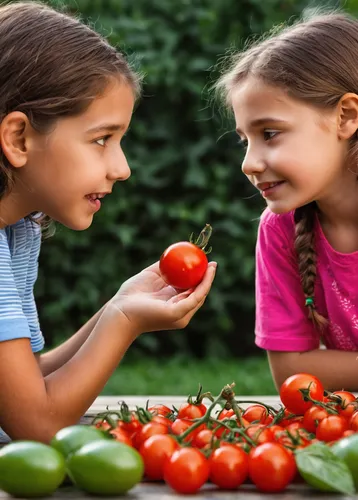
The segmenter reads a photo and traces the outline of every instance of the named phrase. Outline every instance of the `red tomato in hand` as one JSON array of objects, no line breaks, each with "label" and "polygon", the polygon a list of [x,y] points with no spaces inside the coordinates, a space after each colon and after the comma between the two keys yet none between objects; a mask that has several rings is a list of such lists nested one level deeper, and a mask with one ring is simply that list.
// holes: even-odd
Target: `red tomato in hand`
[{"label": "red tomato in hand", "polygon": [[183,241],[174,244],[170,246],[165,250],[160,259],[160,271],[163,278],[166,283],[178,289],[188,289],[196,286],[201,282],[208,266],[208,260],[205,252],[192,243]]},{"label": "red tomato in hand", "polygon": [[183,241],[172,244],[164,251],[160,259],[159,267],[162,277],[166,283],[177,289],[181,289],[186,290],[196,286],[202,281],[208,265],[208,260],[205,252],[205,248],[211,235],[212,227],[207,224],[200,234],[195,243],[187,241]]},{"label": "red tomato in hand", "polygon": [[291,412],[297,415],[303,415],[314,403],[310,401],[305,401],[301,390],[305,390],[309,389],[309,394],[311,399],[322,402],[324,395],[324,389],[323,385],[319,379],[312,375],[304,373],[300,373],[290,376],[285,380],[280,389],[280,398],[284,406]]}]

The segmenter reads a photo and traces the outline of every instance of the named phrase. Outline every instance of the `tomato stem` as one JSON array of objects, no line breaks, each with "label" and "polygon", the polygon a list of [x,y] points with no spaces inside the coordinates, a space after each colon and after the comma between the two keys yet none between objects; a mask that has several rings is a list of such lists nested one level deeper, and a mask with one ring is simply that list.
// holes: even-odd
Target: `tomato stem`
[{"label": "tomato stem", "polygon": [[190,239],[189,241],[197,246],[204,251],[205,254],[209,254],[212,250],[212,246],[207,250],[205,250],[206,247],[208,243],[212,233],[212,228],[210,224],[206,224],[204,228],[201,231],[194,243],[193,238],[193,233],[191,234]]},{"label": "tomato stem", "polygon": [[273,407],[262,402],[254,400],[240,400],[238,401],[234,401],[238,404],[243,404],[241,403],[248,404],[258,404],[264,407],[265,407],[269,414],[273,414],[274,416],[281,410],[276,409]]}]

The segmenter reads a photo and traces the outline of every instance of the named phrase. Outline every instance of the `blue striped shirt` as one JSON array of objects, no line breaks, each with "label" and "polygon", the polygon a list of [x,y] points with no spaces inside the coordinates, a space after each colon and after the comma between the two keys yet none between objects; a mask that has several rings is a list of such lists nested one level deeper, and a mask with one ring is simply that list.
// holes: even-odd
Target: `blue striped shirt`
[{"label": "blue striped shirt", "polygon": [[22,219],[16,223],[0,230],[0,341],[26,337],[30,339],[33,352],[38,352],[44,348],[44,340],[40,328],[33,290],[38,272],[38,262],[41,240],[41,231],[38,225],[27,219]]}]

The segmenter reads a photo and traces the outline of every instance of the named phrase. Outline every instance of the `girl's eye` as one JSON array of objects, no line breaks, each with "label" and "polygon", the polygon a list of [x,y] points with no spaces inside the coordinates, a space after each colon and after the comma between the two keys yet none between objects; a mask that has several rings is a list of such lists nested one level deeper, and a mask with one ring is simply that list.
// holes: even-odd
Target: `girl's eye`
[{"label": "girl's eye", "polygon": [[248,145],[248,143],[247,139],[242,139],[240,138],[238,142],[238,143],[242,148],[246,149]]},{"label": "girl's eye", "polygon": [[103,147],[111,136],[110,135],[106,135],[108,136],[105,136],[101,138],[96,140],[95,143]]},{"label": "girl's eye", "polygon": [[265,142],[266,141],[268,141],[274,138],[279,132],[275,130],[264,130],[263,134]]}]

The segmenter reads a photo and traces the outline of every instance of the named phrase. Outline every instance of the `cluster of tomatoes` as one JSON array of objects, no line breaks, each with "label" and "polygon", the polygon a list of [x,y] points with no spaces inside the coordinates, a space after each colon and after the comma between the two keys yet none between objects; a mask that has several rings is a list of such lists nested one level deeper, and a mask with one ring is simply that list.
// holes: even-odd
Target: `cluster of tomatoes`
[{"label": "cluster of tomatoes", "polygon": [[[358,432],[358,404],[354,395],[347,391],[327,392],[318,378],[308,374],[297,374],[288,378],[280,388],[281,405],[275,408],[257,401],[236,401],[232,385],[225,386],[218,397],[214,399],[211,393],[202,393],[201,387],[194,401],[191,397],[177,409],[159,405],[130,411],[124,402],[118,411],[109,411],[96,417],[94,424],[109,433],[116,439],[136,448],[143,458],[146,479],[165,482],[179,493],[194,493],[208,481],[223,489],[235,489],[249,479],[262,492],[280,492],[299,477],[295,457],[296,450],[307,447],[320,440],[329,445],[346,436]],[[202,403],[205,398],[209,400],[207,404]]]}]

